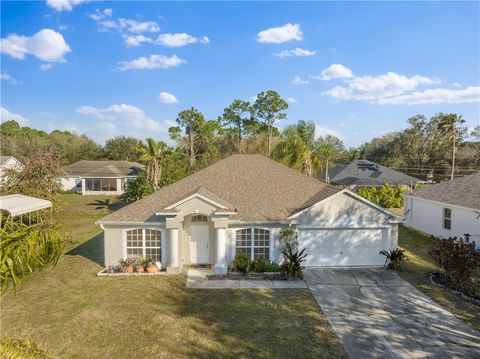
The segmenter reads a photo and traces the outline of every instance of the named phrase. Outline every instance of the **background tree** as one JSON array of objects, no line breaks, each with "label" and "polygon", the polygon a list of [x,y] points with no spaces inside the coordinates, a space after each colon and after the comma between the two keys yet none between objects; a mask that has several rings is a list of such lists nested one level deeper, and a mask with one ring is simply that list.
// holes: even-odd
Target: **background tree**
[{"label": "background tree", "polygon": [[135,180],[129,183],[125,192],[120,196],[121,200],[127,203],[133,202],[138,200],[152,193],[153,193],[154,189],[152,184],[145,174],[142,173],[135,178]]},{"label": "background tree", "polygon": [[288,166],[298,170],[310,176],[317,172],[321,167],[321,161],[319,157],[315,142],[315,124],[310,122],[300,121],[295,125],[288,126],[283,132],[280,140],[273,152],[273,158]]},{"label": "background tree", "polygon": [[329,183],[329,167],[341,160],[344,153],[344,147],[343,143],[341,139],[332,135],[328,135],[324,137],[319,137],[316,143],[316,147],[319,157],[324,161],[325,177],[325,182]]},{"label": "background tree", "polygon": [[284,119],[288,116],[284,111],[288,109],[288,103],[283,99],[280,96],[276,91],[268,90],[257,95],[253,108],[254,117],[259,121],[263,122],[267,126],[268,137],[267,141],[268,145],[267,153],[270,158],[272,148],[273,125],[276,121]]},{"label": "background tree", "polygon": [[[188,140],[188,146],[189,164],[192,171],[195,171],[196,167],[196,163],[198,152],[197,144],[200,138],[201,133],[205,123],[204,115],[196,109],[192,107],[192,108],[182,111],[178,115],[177,120],[176,120],[180,128],[184,130]],[[180,133],[179,129],[174,127],[169,129],[169,133],[173,136],[178,136]]]},{"label": "background tree", "polygon": [[252,109],[249,101],[235,100],[230,106],[224,109],[224,113],[220,119],[220,123],[224,126],[232,126],[236,129],[237,135],[237,149],[238,153],[242,153],[241,146],[242,137],[246,131],[245,128],[252,119]]},{"label": "background tree", "polygon": [[163,168],[162,175],[160,179],[160,187],[164,187],[169,185],[177,181],[186,177],[192,173],[189,164],[189,159],[187,154],[181,148],[176,148],[167,156]]},{"label": "background tree", "polygon": [[31,196],[48,200],[54,204],[54,210],[57,206],[57,196],[61,189],[57,179],[63,175],[62,168],[55,154],[48,152],[42,152],[31,158],[24,160],[22,169],[12,168],[5,171],[3,179],[0,185],[0,194],[3,195],[19,193],[25,195]]},{"label": "background tree", "polygon": [[446,135],[451,142],[452,146],[452,157],[451,179],[454,179],[455,165],[456,147],[457,143],[463,139],[463,135],[467,130],[461,126],[465,121],[462,117],[455,114],[449,114],[441,117],[438,125],[441,132]]},{"label": "background tree", "polygon": [[108,139],[103,147],[103,158],[110,160],[120,160],[135,161],[139,161],[143,153],[140,149],[144,145],[142,141],[132,137],[124,136],[118,136],[111,139]]},{"label": "background tree", "polygon": [[146,145],[138,148],[141,152],[140,160],[146,163],[147,170],[146,173],[147,177],[155,191],[159,189],[159,182],[162,172],[163,165],[170,150],[166,144],[162,141],[156,141],[151,138],[146,138]]}]

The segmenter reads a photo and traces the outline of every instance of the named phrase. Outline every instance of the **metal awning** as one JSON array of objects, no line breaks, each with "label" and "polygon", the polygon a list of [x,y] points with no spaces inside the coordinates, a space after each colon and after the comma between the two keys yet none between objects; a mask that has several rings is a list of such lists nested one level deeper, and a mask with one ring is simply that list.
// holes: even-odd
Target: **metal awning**
[{"label": "metal awning", "polygon": [[42,199],[19,194],[11,194],[13,195],[0,196],[0,209],[9,213],[12,217],[33,212],[53,207],[52,206],[52,202]]}]

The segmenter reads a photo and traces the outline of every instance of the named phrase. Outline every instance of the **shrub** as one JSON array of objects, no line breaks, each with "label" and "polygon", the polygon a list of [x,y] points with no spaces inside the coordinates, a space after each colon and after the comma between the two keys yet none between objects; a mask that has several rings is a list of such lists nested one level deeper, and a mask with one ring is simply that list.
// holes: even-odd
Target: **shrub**
[{"label": "shrub", "polygon": [[472,277],[475,270],[477,270],[480,266],[480,254],[476,252],[474,243],[466,243],[462,240],[454,237],[453,238],[443,239],[439,239],[435,248],[434,248],[428,253],[433,256],[439,266],[443,271],[448,285],[465,293],[472,293],[473,291],[474,285]]},{"label": "shrub", "polygon": [[363,197],[372,202],[382,207],[387,208],[401,208],[403,205],[403,198],[402,194],[406,192],[405,187],[400,185],[392,186],[388,183],[384,183],[383,187],[364,187],[359,189],[358,194]]},{"label": "shrub", "polygon": [[154,192],[152,186],[144,174],[140,174],[135,180],[129,183],[123,195],[119,198],[123,201],[128,203],[136,201]]},{"label": "shrub", "polygon": [[281,229],[278,235],[278,239],[281,246],[285,247],[286,243],[290,244],[293,250],[295,250],[297,246],[297,233],[294,229],[290,228],[285,228]]},{"label": "shrub", "polygon": [[303,278],[303,271],[304,267],[300,264],[305,261],[306,254],[304,253],[306,249],[298,250],[293,250],[291,243],[286,243],[282,251],[283,257],[284,255],[284,260],[280,267],[281,272],[288,278],[296,279],[299,278]]},{"label": "shrub", "polygon": [[1,219],[2,223],[0,231],[0,260],[1,264],[0,277],[0,281],[2,292],[12,283],[14,290],[23,278],[33,272],[35,269],[44,267],[50,264],[55,265],[63,251],[65,244],[64,237],[59,226],[41,225],[38,224],[28,225],[14,220],[10,217],[5,220]]},{"label": "shrub", "polygon": [[258,273],[271,272],[279,272],[280,268],[278,264],[274,263],[269,260],[265,258],[261,258],[259,259],[251,261],[250,270]]},{"label": "shrub", "polygon": [[250,259],[245,253],[241,252],[235,256],[234,264],[234,268],[235,270],[243,273],[247,273],[249,269],[251,264],[251,260]]},{"label": "shrub", "polygon": [[387,257],[385,263],[386,265],[388,260],[389,262],[387,268],[390,269],[399,270],[403,269],[403,265],[404,261],[408,260],[408,257],[403,253],[406,251],[399,248],[395,248],[397,249],[389,251],[383,250],[378,253]]}]

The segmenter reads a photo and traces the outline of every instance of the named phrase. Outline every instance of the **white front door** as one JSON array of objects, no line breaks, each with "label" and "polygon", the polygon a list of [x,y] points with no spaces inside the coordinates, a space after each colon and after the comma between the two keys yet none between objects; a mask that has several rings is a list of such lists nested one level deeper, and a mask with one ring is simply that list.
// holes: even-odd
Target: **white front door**
[{"label": "white front door", "polygon": [[191,264],[209,264],[209,225],[190,225],[190,258]]}]

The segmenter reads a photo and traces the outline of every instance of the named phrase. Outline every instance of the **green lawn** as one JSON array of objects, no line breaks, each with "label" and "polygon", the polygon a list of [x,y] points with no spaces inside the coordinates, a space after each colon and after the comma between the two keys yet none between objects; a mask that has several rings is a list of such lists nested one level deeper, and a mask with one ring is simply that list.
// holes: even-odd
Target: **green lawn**
[{"label": "green lawn", "polygon": [[103,255],[101,230],[93,222],[119,206],[107,201],[108,197],[92,196],[85,197],[65,193],[61,198],[61,208],[55,218],[64,224],[65,231],[69,233],[68,249],[55,268],[48,268],[33,274],[23,285],[16,295],[9,293],[2,297],[1,310],[1,334],[27,335],[42,343],[59,358],[277,358],[281,357],[314,358],[343,358],[347,356],[340,342],[309,292],[304,290],[185,290],[185,276],[125,277],[96,277]]},{"label": "green lawn", "polygon": [[443,289],[431,286],[427,276],[430,273],[437,270],[435,263],[432,258],[428,253],[435,245],[436,239],[409,228],[400,226],[399,231],[399,246],[407,250],[406,253],[410,260],[406,262],[405,271],[400,273],[403,278],[408,281],[435,301],[444,307],[457,317],[475,329],[480,330],[480,310],[479,306],[475,305],[452,293]]}]

